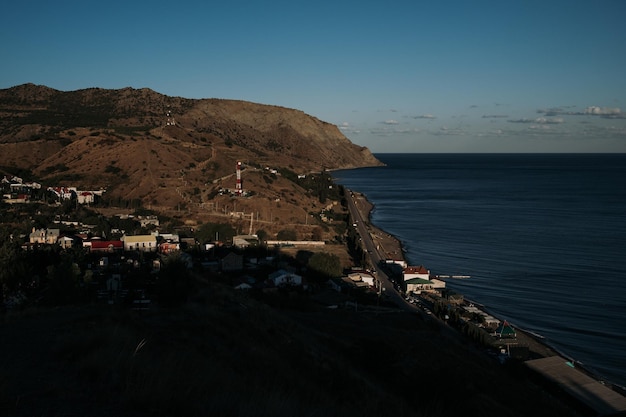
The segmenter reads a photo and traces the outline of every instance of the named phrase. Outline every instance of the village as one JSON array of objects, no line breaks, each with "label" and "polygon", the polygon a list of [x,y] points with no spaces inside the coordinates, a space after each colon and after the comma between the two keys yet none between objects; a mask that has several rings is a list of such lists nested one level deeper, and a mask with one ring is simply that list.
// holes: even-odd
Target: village
[{"label": "village", "polygon": [[[264,293],[280,291],[296,291],[310,295],[317,303],[330,308],[365,306],[398,307],[387,296],[373,266],[365,256],[360,256],[362,263],[348,268],[339,268],[333,256],[324,253],[325,244],[324,240],[297,240],[293,235],[273,240],[255,234],[237,235],[232,230],[207,240],[206,233],[202,238],[191,227],[182,227],[177,232],[162,231],[158,215],[116,214],[108,222],[114,226],[105,231],[95,225],[57,216],[54,221],[56,227],[40,228],[33,227],[30,234],[21,237],[21,250],[30,253],[54,248],[65,253],[80,253],[83,264],[76,266],[76,283],[81,289],[86,300],[112,304],[124,304],[143,310],[158,306],[157,282],[163,264],[174,258],[199,279],[216,279],[237,290]],[[463,307],[463,316],[491,334],[513,329],[470,303],[464,303],[461,295],[447,289],[445,279],[451,277],[434,275],[423,265],[409,266],[401,256],[401,248],[396,248],[392,253],[388,253],[383,266],[393,281],[395,289],[404,295],[405,301],[420,307],[429,315],[441,303]],[[72,187],[51,186],[46,188],[35,182],[26,182],[16,176],[4,176],[1,182],[4,202],[11,204],[26,203],[30,201],[46,200],[54,204],[72,204],[89,206],[101,198],[105,190],[82,191]],[[31,283],[23,282],[13,288],[4,288],[4,309],[16,308],[29,301],[24,293],[40,285],[42,277],[36,276]],[[332,265],[331,270],[314,270],[300,254],[322,253]],[[241,165],[237,164],[235,197],[242,194]],[[387,247],[398,243],[389,235]],[[348,235],[354,235],[356,223],[348,231]],[[356,251],[363,251],[363,247],[354,247]]]}]

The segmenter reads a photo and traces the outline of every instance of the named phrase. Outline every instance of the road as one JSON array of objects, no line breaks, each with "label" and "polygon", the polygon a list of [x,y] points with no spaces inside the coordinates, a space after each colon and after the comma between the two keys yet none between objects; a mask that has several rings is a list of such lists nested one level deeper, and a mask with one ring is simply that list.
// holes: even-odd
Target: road
[{"label": "road", "polygon": [[365,213],[358,207],[356,197],[350,190],[346,189],[348,196],[346,199],[349,212],[354,225],[361,239],[362,245],[368,256],[377,280],[380,286],[380,290],[388,300],[394,303],[399,307],[409,311],[414,311],[421,312],[421,310],[406,301],[400,293],[396,289],[393,283],[385,271],[380,266],[387,258],[380,245],[375,242],[370,232],[371,228],[369,221],[369,211]]}]

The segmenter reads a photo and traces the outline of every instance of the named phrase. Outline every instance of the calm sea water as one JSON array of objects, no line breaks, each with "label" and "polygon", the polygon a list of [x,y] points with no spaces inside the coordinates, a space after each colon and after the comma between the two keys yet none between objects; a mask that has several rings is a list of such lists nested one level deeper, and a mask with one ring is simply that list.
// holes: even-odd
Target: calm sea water
[{"label": "calm sea water", "polygon": [[376,206],[372,216],[373,223],[399,238],[407,251],[405,255],[411,265],[424,264],[432,273],[447,275],[471,275],[469,280],[448,280],[449,287],[486,306],[493,314],[518,326],[544,336],[547,342],[569,357],[581,362],[601,376],[616,384],[626,386],[626,154],[376,154],[388,166],[334,172],[337,182],[364,194]]}]

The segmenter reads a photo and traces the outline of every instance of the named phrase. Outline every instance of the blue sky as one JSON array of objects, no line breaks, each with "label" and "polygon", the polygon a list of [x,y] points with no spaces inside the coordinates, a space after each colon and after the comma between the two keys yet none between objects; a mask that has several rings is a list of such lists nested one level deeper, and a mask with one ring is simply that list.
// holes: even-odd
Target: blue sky
[{"label": "blue sky", "polygon": [[626,0],[576,1],[455,1],[441,2],[403,1],[319,1],[302,3],[282,0],[225,2],[165,1],[25,0],[4,5],[0,17],[0,89],[30,82],[65,91],[94,87],[108,88],[147,87],[164,94],[192,98],[230,98],[295,108],[339,127],[349,139],[376,152],[626,152]]}]

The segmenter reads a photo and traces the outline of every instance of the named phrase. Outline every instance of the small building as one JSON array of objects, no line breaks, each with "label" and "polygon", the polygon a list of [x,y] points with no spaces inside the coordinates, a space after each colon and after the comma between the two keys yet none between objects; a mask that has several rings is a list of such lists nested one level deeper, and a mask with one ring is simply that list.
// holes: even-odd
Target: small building
[{"label": "small building", "polygon": [[220,258],[220,265],[221,271],[226,272],[230,272],[239,271],[243,270],[243,256],[234,252],[230,251]]},{"label": "small building", "polygon": [[174,242],[163,242],[158,245],[158,249],[160,253],[166,254],[170,254],[172,253],[180,250],[180,243]]},{"label": "small building", "polygon": [[149,226],[153,226],[158,227],[160,224],[158,217],[156,216],[150,215],[152,216],[138,216],[138,219],[140,223],[141,227],[145,228]]},{"label": "small building", "polygon": [[57,239],[57,243],[64,249],[70,249],[75,246],[76,239],[68,236],[62,236]]},{"label": "small building", "polygon": [[356,283],[361,282],[366,284],[370,287],[374,287],[375,285],[375,278],[370,274],[366,272],[360,271],[356,271],[349,274],[348,273],[348,278],[354,282]]},{"label": "small building", "polygon": [[493,335],[501,339],[506,338],[515,339],[516,337],[516,332],[514,328],[505,320],[497,327]]},{"label": "small building", "polygon": [[274,272],[269,275],[268,278],[273,284],[273,285],[278,287],[283,286],[302,286],[302,277],[294,273],[281,269]]},{"label": "small building", "polygon": [[90,204],[94,203],[95,199],[95,195],[93,192],[89,191],[79,191],[77,194],[77,200],[78,204]]},{"label": "small building", "polygon": [[233,246],[241,248],[245,248],[257,246],[259,245],[259,240],[258,236],[254,235],[237,235],[233,237]]},{"label": "small building", "polygon": [[414,293],[418,294],[422,292],[422,291],[431,292],[434,290],[434,286],[433,282],[427,279],[419,278],[413,278],[405,281],[407,293]]},{"label": "small building", "polygon": [[118,251],[123,251],[124,247],[124,243],[120,240],[91,240],[89,246],[91,252],[101,252],[112,253]]},{"label": "small building", "polygon": [[29,236],[29,242],[32,244],[38,243],[41,244],[56,244],[60,235],[60,229],[37,229],[33,228]]},{"label": "small building", "polygon": [[124,250],[128,251],[151,252],[157,252],[157,241],[155,236],[151,235],[140,235],[128,236],[124,235],[121,239],[124,244]]},{"label": "small building", "polygon": [[422,265],[418,266],[408,266],[403,269],[403,277],[404,281],[406,281],[415,278],[420,278],[426,280],[430,280],[430,272],[427,268]]}]

